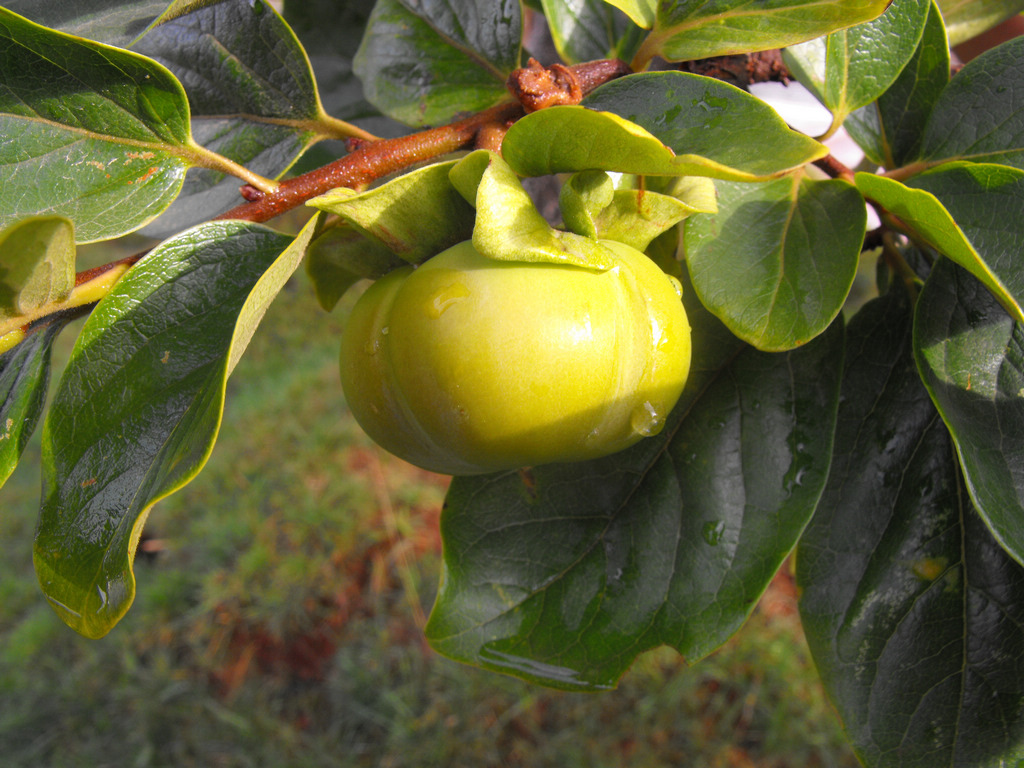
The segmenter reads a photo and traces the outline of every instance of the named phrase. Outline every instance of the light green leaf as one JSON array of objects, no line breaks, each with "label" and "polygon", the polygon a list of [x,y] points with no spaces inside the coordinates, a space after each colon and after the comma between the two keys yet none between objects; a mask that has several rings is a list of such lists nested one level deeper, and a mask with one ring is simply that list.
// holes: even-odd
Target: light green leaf
[{"label": "light green leaf", "polygon": [[937,6],[932,2],[923,34],[914,55],[893,84],[876,102],[853,112],[842,125],[871,160],[881,166],[894,169],[917,157],[924,129],[936,100],[950,80],[950,56],[947,38]]},{"label": "light green leaf", "polygon": [[609,5],[613,5],[624,13],[636,24],[645,29],[650,29],[655,22],[657,9],[659,4],[658,0],[605,0]]},{"label": "light green leaf", "polygon": [[834,0],[824,3],[819,0],[767,0],[753,4],[746,0],[711,0],[707,2],[659,2],[655,24],[634,60],[634,69],[643,69],[655,54],[673,62],[778,48],[808,40],[873,19],[883,12],[890,0]]},{"label": "light green leaf", "polygon": [[513,125],[503,141],[502,154],[517,172],[526,176],[585,170],[604,170],[642,175],[699,176],[750,181],[780,175],[826,154],[828,149],[812,139],[789,129],[772,108],[744,91],[711,78],[679,72],[629,76],[601,86],[585,99],[582,107],[566,106],[549,108],[530,114]]},{"label": "light green leaf", "polygon": [[914,54],[922,35],[932,0],[895,0],[879,18],[828,35],[824,89],[824,103],[833,114],[837,124],[842,122],[849,113],[874,101],[890,87]]},{"label": "light green leaf", "polygon": [[414,126],[434,125],[446,122],[459,112],[482,110],[508,97],[505,83],[510,73],[520,65],[521,10],[519,0],[421,0],[415,3],[404,0],[378,0],[354,63],[355,71],[362,81],[367,99],[389,117]]},{"label": "light green leaf", "polygon": [[969,493],[979,513],[1003,548],[1020,563],[1024,563],[1024,325],[1014,322],[979,281],[947,259],[935,265],[920,295],[915,316],[914,338],[916,359],[926,386],[954,439]]},{"label": "light green leaf", "polygon": [[502,260],[567,264],[601,270],[609,269],[613,261],[605,248],[592,238],[553,229],[539,213],[515,173],[499,155],[483,150],[478,150],[465,157],[451,171],[452,183],[466,199],[474,204],[477,212],[472,241],[477,250],[488,257]]},{"label": "light green leaf", "polygon": [[153,504],[189,482],[200,470],[211,452],[221,420],[226,381],[267,307],[299,263],[317,222],[314,218],[297,239],[247,222],[210,222],[161,244],[127,274],[93,311],[78,340],[46,420],[43,435],[43,495],[33,559],[40,583],[53,608],[69,625],[90,638],[105,635],[129,608],[136,590],[132,562],[144,521]]},{"label": "light green leaf", "polygon": [[960,159],[983,163],[1001,163],[1024,169],[1024,67],[1019,66],[1024,57],[1024,37],[1018,37],[990,50],[969,62],[949,83],[936,101],[924,133],[919,158],[934,162]]},{"label": "light green leaf", "polygon": [[957,45],[995,26],[1002,21],[1024,10],[1024,0],[939,0],[938,4],[942,12],[951,45]]},{"label": "light green leaf", "polygon": [[857,173],[856,183],[865,196],[875,201],[897,217],[926,243],[968,270],[988,288],[1015,320],[1024,323],[1024,275],[1017,263],[1024,239],[1020,223],[1024,221],[1024,171],[997,165],[962,163],[952,163],[916,177],[907,185],[873,174]]},{"label": "light green leaf", "polygon": [[137,229],[165,209],[180,189],[186,167],[196,155],[190,135],[188,106],[181,85],[161,66],[141,56],[45,29],[0,7],[0,72],[4,73],[0,101],[0,161],[4,188],[0,200],[0,228],[28,215],[57,214],[72,220],[80,242],[113,237]]},{"label": "light green leaf", "polygon": [[686,222],[684,238],[685,259],[695,289],[703,304],[719,317],[733,333],[762,350],[779,351],[798,347],[823,331],[839,313],[853,284],[865,230],[866,214],[863,198],[853,186],[840,180],[819,181],[795,176],[764,183],[752,184],[718,182],[719,213],[692,217]]},{"label": "light green leaf", "polygon": [[65,301],[75,284],[75,250],[73,225],[66,219],[59,217],[37,217],[21,221],[0,233],[0,321],[28,314],[46,305]]},{"label": "light green leaf", "polygon": [[586,62],[601,59],[619,59],[627,61],[633,56],[645,33],[642,28],[633,23],[627,15],[603,0],[542,0],[544,12],[555,45],[563,61],[570,63]]},{"label": "light green leaf", "polygon": [[827,52],[826,37],[820,37],[801,43],[788,46],[782,50],[783,59],[794,78],[824,105],[825,99],[824,93],[826,74]]}]

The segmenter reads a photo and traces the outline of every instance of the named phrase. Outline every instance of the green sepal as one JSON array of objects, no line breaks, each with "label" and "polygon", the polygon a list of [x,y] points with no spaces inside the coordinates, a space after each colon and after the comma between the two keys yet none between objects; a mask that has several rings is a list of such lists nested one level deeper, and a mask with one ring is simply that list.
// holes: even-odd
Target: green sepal
[{"label": "green sepal", "polygon": [[309,201],[307,205],[339,216],[375,243],[368,249],[371,253],[379,251],[377,244],[386,248],[407,263],[417,264],[459,242],[469,239],[473,231],[474,211],[449,180],[449,173],[458,161],[448,161],[427,166],[403,175],[381,186],[362,192],[339,188]]},{"label": "green sepal", "polygon": [[[694,207],[673,196],[640,188],[616,188],[612,178],[604,171],[585,171],[576,174],[562,186],[559,202],[564,224],[571,231],[593,238],[615,240],[642,251],[659,235],[671,228],[691,214],[699,212],[714,213],[718,207]],[[708,179],[703,179],[713,188],[713,183]]]},{"label": "green sepal", "polygon": [[350,226],[341,225],[328,228],[312,242],[306,256],[305,267],[313,285],[317,301],[325,311],[331,311],[346,291],[361,279],[376,279],[406,263],[389,249],[373,238],[368,237]]},{"label": "green sepal", "polygon": [[538,211],[513,170],[499,155],[486,150],[478,150],[463,158],[451,171],[451,181],[462,195],[476,207],[476,221],[471,240],[479,252],[493,259],[513,261],[564,264],[599,270],[609,269],[614,262],[609,251],[594,239],[571,232],[565,232],[553,229]]}]

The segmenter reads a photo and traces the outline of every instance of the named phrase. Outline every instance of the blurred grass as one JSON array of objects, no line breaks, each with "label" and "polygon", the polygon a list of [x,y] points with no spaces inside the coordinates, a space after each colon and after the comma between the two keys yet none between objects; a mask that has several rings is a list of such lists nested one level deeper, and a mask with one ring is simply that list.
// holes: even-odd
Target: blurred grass
[{"label": "blurred grass", "polygon": [[[420,630],[434,594],[441,555],[436,523],[446,481],[390,458],[370,444],[345,409],[337,380],[337,344],[344,307],[329,316],[316,308],[305,276],[297,275],[274,304],[229,384],[227,411],[217,447],[199,479],[152,510],[136,565],[138,596],[126,619],[104,640],[87,641],[63,626],[42,599],[32,571],[31,550],[39,483],[37,439],[4,491],[0,528],[0,751],[3,766],[176,766],[656,766],[799,768],[856,766],[810,665],[795,610],[792,583],[783,573],[746,627],[722,650],[691,669],[667,648],[642,656],[615,692],[593,695],[555,692],[444,660],[425,647]],[[66,357],[75,332],[63,337],[56,357]]]}]

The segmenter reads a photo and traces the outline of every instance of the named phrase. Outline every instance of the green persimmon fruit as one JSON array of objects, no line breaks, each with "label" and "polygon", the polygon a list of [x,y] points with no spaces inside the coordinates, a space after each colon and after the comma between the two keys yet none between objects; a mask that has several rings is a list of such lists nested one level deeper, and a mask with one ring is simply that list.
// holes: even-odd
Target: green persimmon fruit
[{"label": "green persimmon fruit", "polygon": [[416,268],[402,267],[377,280],[357,301],[342,337],[341,382],[352,412],[367,434],[388,451],[418,466],[446,474],[469,475],[547,463],[591,459],[615,453],[658,431],[681,394],[690,367],[690,331],[677,283],[639,251],[615,241],[601,241],[612,254],[614,267],[601,271],[560,264],[495,260],[482,256],[468,240],[438,254]]}]

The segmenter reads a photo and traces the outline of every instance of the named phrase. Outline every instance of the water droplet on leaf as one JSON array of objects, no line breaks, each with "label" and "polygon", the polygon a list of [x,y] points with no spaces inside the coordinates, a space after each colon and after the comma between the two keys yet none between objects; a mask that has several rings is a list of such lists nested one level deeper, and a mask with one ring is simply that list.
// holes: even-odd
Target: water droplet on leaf
[{"label": "water droplet on leaf", "polygon": [[711,546],[717,546],[721,540],[725,530],[725,521],[718,521],[716,522],[706,522],[703,527],[702,531],[702,535],[705,541]]}]

